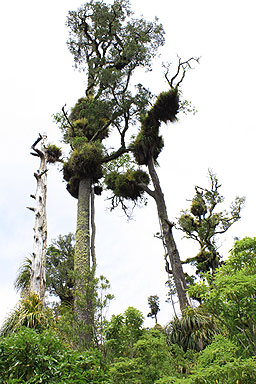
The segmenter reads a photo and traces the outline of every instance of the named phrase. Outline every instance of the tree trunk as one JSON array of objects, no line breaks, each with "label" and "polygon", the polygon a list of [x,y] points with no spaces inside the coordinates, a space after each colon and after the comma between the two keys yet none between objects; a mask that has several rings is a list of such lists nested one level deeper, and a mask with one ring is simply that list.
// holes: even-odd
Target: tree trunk
[{"label": "tree trunk", "polygon": [[[40,166],[38,171],[34,175],[37,181],[36,194],[30,196],[36,200],[35,208],[28,208],[35,212],[34,240],[31,271],[30,286],[30,291],[36,293],[43,301],[45,294],[45,287],[46,283],[45,276],[45,261],[47,241],[47,229],[46,208],[47,186],[47,157],[45,151],[46,141],[47,137],[40,135],[36,142],[32,146],[32,148],[35,152],[31,154],[40,158]],[[36,149],[35,147],[41,140],[41,150]]]},{"label": "tree trunk", "polygon": [[75,275],[75,300],[74,304],[75,312],[78,318],[84,326],[84,331],[81,333],[82,343],[84,340],[87,344],[91,344],[94,321],[93,296],[94,296],[93,281],[94,276],[91,269],[90,234],[90,206],[91,184],[92,184],[90,179],[82,179],[79,184],[78,206],[77,215],[76,244],[75,245],[74,267]]},{"label": "tree trunk", "polygon": [[174,280],[177,291],[181,312],[182,311],[191,304],[188,295],[186,291],[187,288],[184,274],[178,250],[176,246],[172,232],[172,225],[168,219],[166,206],[163,193],[161,189],[159,179],[154,166],[152,157],[148,162],[149,173],[155,189],[153,196],[156,202],[158,214],[162,229],[163,240],[167,249],[168,254]]},{"label": "tree trunk", "polygon": [[95,197],[94,190],[95,189],[91,188],[91,196],[90,194],[91,200],[91,245],[90,250],[91,248],[91,254],[92,268],[95,273],[96,267],[96,262],[95,243],[96,232],[95,215]]}]

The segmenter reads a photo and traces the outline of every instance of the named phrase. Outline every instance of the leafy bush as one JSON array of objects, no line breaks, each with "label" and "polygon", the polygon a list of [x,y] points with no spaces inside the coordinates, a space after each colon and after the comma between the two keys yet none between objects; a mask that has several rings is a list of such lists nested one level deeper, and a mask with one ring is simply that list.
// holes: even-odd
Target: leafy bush
[{"label": "leafy bush", "polygon": [[21,300],[18,305],[7,318],[3,324],[1,331],[1,335],[4,336],[11,333],[16,332],[23,326],[41,331],[48,328],[53,325],[53,315],[52,311],[44,306],[41,300],[38,295],[34,293],[30,293]]},{"label": "leafy bush", "polygon": [[205,368],[209,367],[211,365],[215,365],[222,366],[230,362],[234,362],[239,355],[239,350],[238,346],[229,339],[223,335],[215,335],[213,342],[203,350],[200,354],[198,358],[198,367]]},{"label": "leafy bush", "polygon": [[176,317],[170,322],[166,328],[167,335],[169,343],[179,345],[185,352],[189,349],[196,351],[199,351],[206,347],[212,340],[217,330],[216,324],[213,317],[203,311],[200,307],[195,309],[191,308],[187,308],[183,313],[181,317]]},{"label": "leafy bush", "polygon": [[134,345],[133,356],[127,357],[121,357],[115,360],[110,369],[110,374],[114,384],[138,383],[139,384],[152,384],[159,378],[165,374],[169,373],[172,366],[172,356],[167,346],[164,334],[158,330],[153,329],[149,331],[144,330],[143,334],[140,338]]},{"label": "leafy bush", "polygon": [[206,283],[202,282],[190,288],[192,294],[201,296],[202,302],[202,306],[225,326],[228,336],[232,339],[239,341],[240,345],[247,353],[247,357],[256,356],[255,330],[256,324],[256,267],[256,238],[252,239],[246,238],[236,242],[228,260],[222,267],[217,270],[213,283],[209,287]]},{"label": "leafy bush", "polygon": [[105,335],[106,333],[106,343],[107,355],[110,360],[120,357],[132,357],[134,354],[134,345],[139,339],[143,333],[142,326],[144,319],[142,313],[138,310],[132,307],[128,307],[124,314],[114,315],[106,328]]},{"label": "leafy bush", "polygon": [[96,350],[91,350],[83,352],[74,351],[64,346],[56,336],[50,331],[45,331],[39,334],[34,330],[24,327],[18,332],[0,340],[0,383],[32,383],[63,384],[86,383],[90,384],[97,383],[109,383],[106,371],[102,365],[100,353]]}]

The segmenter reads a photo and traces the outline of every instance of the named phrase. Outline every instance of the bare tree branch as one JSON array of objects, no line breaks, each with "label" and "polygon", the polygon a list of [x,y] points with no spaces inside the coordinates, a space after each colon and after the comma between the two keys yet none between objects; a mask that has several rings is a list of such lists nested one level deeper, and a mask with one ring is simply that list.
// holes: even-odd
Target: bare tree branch
[{"label": "bare tree branch", "polygon": [[[172,77],[170,81],[168,77],[169,74],[170,64],[164,67],[166,68],[165,77],[169,85],[172,89],[176,88],[180,87],[179,86],[182,82],[185,76],[187,70],[192,68],[191,63],[192,61],[196,61],[198,64],[200,59],[199,57],[196,58],[192,57],[189,59],[185,61],[181,61],[181,59],[182,58],[178,57],[178,65],[177,70],[173,77]],[[174,86],[174,81],[180,76],[181,76],[179,81]]]},{"label": "bare tree branch", "polygon": [[75,130],[74,127],[70,121],[66,112],[65,109],[66,104],[62,107],[62,111],[65,118],[71,128],[73,134],[75,134]]}]

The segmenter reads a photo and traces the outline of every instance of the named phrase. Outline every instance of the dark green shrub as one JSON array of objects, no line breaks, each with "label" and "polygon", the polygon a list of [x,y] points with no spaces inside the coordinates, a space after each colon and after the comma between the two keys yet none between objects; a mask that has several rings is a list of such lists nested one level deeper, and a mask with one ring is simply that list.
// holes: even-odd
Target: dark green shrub
[{"label": "dark green shrub", "polygon": [[3,324],[1,330],[1,335],[4,336],[16,332],[23,326],[41,331],[48,328],[53,325],[53,315],[52,311],[44,306],[40,299],[38,295],[34,293],[31,293],[22,298],[18,305],[11,313],[7,318]]},{"label": "dark green shrub", "polygon": [[214,318],[207,313],[204,313],[202,309],[198,308],[195,309],[191,308],[187,308],[180,317],[175,317],[168,325],[166,329],[167,336],[169,344],[176,344],[180,346],[185,352],[189,349],[196,351],[200,351],[204,348],[209,344],[210,344],[217,331],[217,327]]},{"label": "dark green shrub", "polygon": [[101,355],[97,350],[91,350],[83,352],[74,351],[63,345],[59,339],[50,331],[45,331],[39,334],[34,330],[23,327],[17,333],[0,340],[0,383],[34,383],[61,384],[86,383],[90,384],[109,383],[105,368],[102,366]]}]

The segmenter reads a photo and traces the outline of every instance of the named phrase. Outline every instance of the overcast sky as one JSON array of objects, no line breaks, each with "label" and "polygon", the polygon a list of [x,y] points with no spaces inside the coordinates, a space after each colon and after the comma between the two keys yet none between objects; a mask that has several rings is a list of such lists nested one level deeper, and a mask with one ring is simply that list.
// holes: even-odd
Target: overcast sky
[{"label": "overcast sky", "polygon": [[[166,59],[174,62],[177,54],[184,59],[194,56],[201,56],[200,64],[187,74],[183,86],[184,97],[192,102],[198,111],[197,115],[179,116],[179,122],[162,128],[166,146],[159,158],[160,167],[158,171],[167,204],[170,221],[175,219],[181,210],[188,207],[187,199],[193,197],[194,185],[207,186],[207,169],[212,168],[219,178],[227,209],[235,195],[246,196],[247,201],[240,221],[220,240],[221,250],[225,257],[232,245],[234,237],[255,236],[254,225],[256,188],[255,177],[255,91],[256,87],[255,18],[254,1],[218,0],[159,0],[153,3],[146,0],[130,0],[138,17],[142,14],[148,19],[158,16],[166,32],[166,44],[152,72],[139,79],[155,93],[166,89],[160,63]],[[38,160],[30,155],[30,147],[40,133],[46,132],[51,143],[57,143],[62,136],[52,120],[52,114],[58,112],[65,103],[71,108],[85,90],[85,76],[73,69],[73,59],[66,46],[67,34],[65,23],[68,10],[77,9],[83,2],[76,0],[46,0],[42,2],[35,0],[12,0],[0,4],[1,68],[1,136],[0,251],[0,322],[19,300],[12,287],[17,270],[23,259],[32,252],[34,214],[25,208],[32,204],[29,195],[35,192],[36,184],[33,175],[38,166]],[[134,210],[134,218],[129,223],[121,212],[110,213],[107,209],[109,203],[98,197],[96,209],[98,273],[102,273],[109,279],[116,298],[111,305],[110,313],[120,313],[130,306],[138,308],[146,315],[148,311],[147,297],[156,294],[160,296],[161,309],[158,321],[163,325],[169,321],[172,312],[169,304],[165,304],[166,289],[164,284],[167,278],[164,268],[163,252],[161,242],[152,235],[159,230],[155,204],[150,201],[147,207]],[[48,243],[59,235],[75,231],[76,219],[76,200],[69,195],[62,180],[61,172],[52,166],[48,173]],[[174,232],[182,259],[195,255],[197,249],[192,241],[183,240],[180,233]],[[147,320],[147,324],[153,324],[153,320]]]}]

